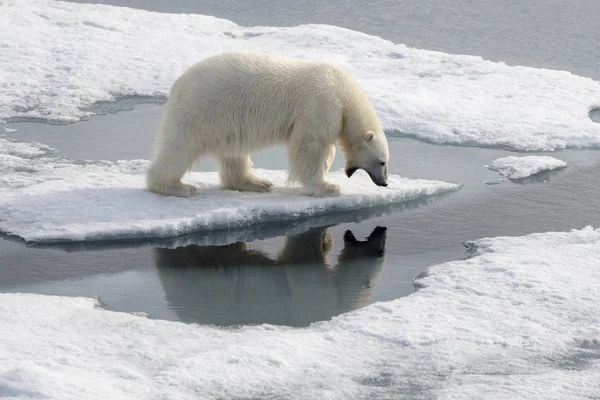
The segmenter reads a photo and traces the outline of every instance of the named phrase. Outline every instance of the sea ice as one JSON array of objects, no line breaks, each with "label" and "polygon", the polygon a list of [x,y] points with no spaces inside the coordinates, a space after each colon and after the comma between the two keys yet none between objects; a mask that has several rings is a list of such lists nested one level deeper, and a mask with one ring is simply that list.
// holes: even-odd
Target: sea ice
[{"label": "sea ice", "polygon": [[60,297],[31,294],[0,294],[0,391],[2,395],[68,400],[99,398],[122,399],[172,398],[235,399],[241,398],[334,399],[363,398],[431,398],[450,399],[497,398],[541,399],[553,398],[584,399],[600,397],[600,313],[596,299],[600,288],[600,231],[588,227],[581,230],[481,239],[469,244],[472,258],[432,266],[414,281],[420,289],[411,295],[393,301],[377,303],[301,329],[269,325],[249,326],[234,329],[149,319],[142,316],[102,310],[95,299]]},{"label": "sea ice", "polygon": [[589,111],[600,106],[600,83],[568,72],[506,65],[477,57],[414,49],[376,37],[337,27],[311,24],[294,27],[242,27],[230,21],[202,15],[156,13],[122,7],[43,0],[11,0],[2,2],[0,77],[0,122],[16,118],[42,118],[68,122],[89,116],[95,102],[130,96],[166,96],[173,81],[189,66],[209,56],[226,51],[239,50],[262,51],[295,58],[326,59],[343,64],[354,74],[374,103],[387,133],[413,137],[432,142],[468,145],[497,146],[523,150],[549,150],[568,147],[598,147],[600,143],[600,125],[590,120]]},{"label": "sea ice", "polygon": [[568,164],[561,160],[548,156],[507,156],[495,160],[490,164],[484,166],[491,170],[497,171],[502,175],[514,180],[528,177],[535,174],[565,168]]},{"label": "sea ice", "polygon": [[78,241],[98,239],[151,238],[169,237],[193,232],[223,229],[242,228],[261,223],[295,222],[304,218],[339,212],[355,211],[405,202],[457,190],[462,185],[438,181],[413,179],[390,175],[388,188],[374,186],[366,173],[360,171],[349,180],[341,170],[330,172],[328,179],[342,186],[342,197],[314,198],[299,195],[299,188],[284,187],[288,172],[256,169],[257,174],[269,178],[276,186],[273,192],[266,194],[220,190],[217,172],[193,172],[184,178],[199,188],[199,196],[189,199],[162,196],[145,191],[145,172],[148,160],[137,160],[113,162],[103,161],[74,161],[52,154],[50,149],[30,144],[0,139],[0,231],[30,241]]}]

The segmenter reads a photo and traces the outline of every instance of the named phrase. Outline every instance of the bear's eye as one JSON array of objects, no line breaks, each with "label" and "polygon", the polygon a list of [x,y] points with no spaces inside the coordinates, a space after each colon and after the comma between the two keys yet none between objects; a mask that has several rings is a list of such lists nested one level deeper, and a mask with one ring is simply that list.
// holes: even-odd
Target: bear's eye
[{"label": "bear's eye", "polygon": [[380,164],[383,166],[385,166],[386,163],[382,161]]}]

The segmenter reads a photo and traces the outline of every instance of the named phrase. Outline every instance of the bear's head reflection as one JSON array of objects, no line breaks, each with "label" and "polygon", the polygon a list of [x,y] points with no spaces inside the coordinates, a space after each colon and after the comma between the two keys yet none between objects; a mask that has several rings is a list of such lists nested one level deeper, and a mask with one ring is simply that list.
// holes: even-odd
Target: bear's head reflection
[{"label": "bear's head reflection", "polygon": [[[252,248],[246,243],[239,242],[221,246],[208,246],[190,245],[173,249],[155,248],[155,261],[169,306],[182,321],[223,326],[264,323],[294,326],[306,326],[315,321],[329,319],[333,316],[368,305],[384,260],[387,227],[377,226],[365,240],[357,240],[351,231],[346,231],[343,237],[343,244],[335,263],[327,262],[335,242],[328,226],[311,229],[303,233],[287,236],[279,252],[269,256],[269,251]],[[277,238],[267,241],[267,245],[277,244]]]}]

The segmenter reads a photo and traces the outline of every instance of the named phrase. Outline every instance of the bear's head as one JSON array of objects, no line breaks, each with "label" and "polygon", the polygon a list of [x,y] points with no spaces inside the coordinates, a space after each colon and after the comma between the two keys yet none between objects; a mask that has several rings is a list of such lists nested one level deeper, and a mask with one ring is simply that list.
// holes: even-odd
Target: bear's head
[{"label": "bear's head", "polygon": [[343,143],[342,148],[346,162],[345,171],[349,179],[358,169],[362,169],[367,172],[374,183],[379,186],[388,186],[388,172],[389,152],[387,140],[383,132],[377,132],[369,131],[359,137],[358,143]]}]

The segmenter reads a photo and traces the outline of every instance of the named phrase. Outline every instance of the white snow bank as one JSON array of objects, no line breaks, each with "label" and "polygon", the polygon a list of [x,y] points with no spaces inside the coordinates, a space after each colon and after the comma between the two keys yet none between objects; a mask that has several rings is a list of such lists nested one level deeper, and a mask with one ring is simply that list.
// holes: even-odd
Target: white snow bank
[{"label": "white snow bank", "polygon": [[385,188],[375,186],[366,173],[359,172],[349,180],[342,171],[331,171],[328,179],[342,186],[342,197],[316,198],[299,195],[299,188],[284,187],[288,172],[256,169],[256,173],[271,180],[276,186],[273,192],[266,194],[220,190],[217,172],[193,172],[184,179],[199,187],[199,196],[189,199],[162,196],[145,191],[145,172],[148,161],[142,160],[111,162],[103,161],[77,162],[47,154],[32,144],[12,142],[0,138],[0,232],[18,236],[28,241],[60,241],[156,237],[166,237],[193,232],[247,227],[254,224],[286,222],[338,212],[353,211],[403,202],[459,189],[461,185],[437,181],[408,179],[393,175],[389,176],[389,186]]},{"label": "white snow bank", "polygon": [[229,329],[148,319],[140,316],[101,310],[93,299],[20,294],[0,294],[0,394],[67,399],[228,398],[346,399],[351,398],[454,398],[584,399],[600,397],[600,313],[597,301],[600,284],[600,231],[587,228],[575,231],[477,240],[476,257],[435,266],[416,282],[423,288],[411,295],[391,302],[377,303],[303,329],[263,326]]},{"label": "white snow bank", "polygon": [[232,50],[256,50],[297,58],[326,59],[343,64],[353,72],[375,104],[386,130],[434,142],[472,145],[497,146],[528,150],[600,146],[600,125],[592,122],[588,114],[589,110],[600,105],[600,83],[568,72],[521,67],[511,67],[472,56],[456,55],[414,49],[376,37],[332,26],[309,25],[287,28],[263,27],[241,27],[229,21],[201,15],[164,14],[111,6],[43,0],[11,0],[2,2],[0,46],[0,120],[12,118],[38,118],[71,121],[90,115],[85,109],[95,102],[133,95],[166,96],[173,81],[189,66],[211,55]]},{"label": "white snow bank", "polygon": [[507,177],[510,179],[522,179],[538,173],[561,169],[566,167],[567,163],[561,160],[548,156],[507,156],[495,160],[490,164],[484,166],[491,170],[497,171],[502,175]]}]

